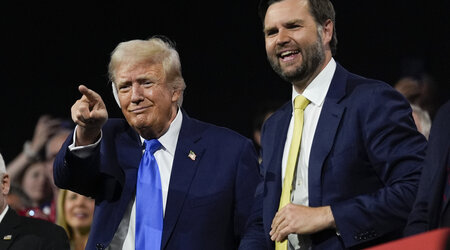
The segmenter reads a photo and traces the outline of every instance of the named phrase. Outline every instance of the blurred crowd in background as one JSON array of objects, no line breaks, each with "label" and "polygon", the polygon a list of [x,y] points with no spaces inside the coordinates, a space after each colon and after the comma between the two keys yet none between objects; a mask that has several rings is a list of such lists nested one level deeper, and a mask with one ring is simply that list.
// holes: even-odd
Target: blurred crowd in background
[{"label": "blurred crowd in background", "polygon": [[31,140],[24,142],[23,149],[13,160],[7,163],[6,169],[11,181],[11,187],[7,198],[7,202],[10,208],[16,211],[19,215],[29,217],[45,220],[58,224],[64,228],[70,241],[71,249],[84,249],[87,241],[93,217],[94,207],[94,200],[71,191],[60,189],[53,183],[53,162],[60,148],[73,129],[73,124],[69,121],[51,117],[47,115],[42,115],[37,122]]}]

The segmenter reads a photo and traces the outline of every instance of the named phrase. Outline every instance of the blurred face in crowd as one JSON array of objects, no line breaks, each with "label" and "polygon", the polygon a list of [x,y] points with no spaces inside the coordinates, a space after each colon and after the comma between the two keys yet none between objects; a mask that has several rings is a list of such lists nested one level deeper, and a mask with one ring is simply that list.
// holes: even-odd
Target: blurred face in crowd
[{"label": "blurred face in crowd", "polygon": [[327,34],[327,39],[323,42],[322,35],[322,27],[319,28],[309,10],[309,5],[307,0],[285,0],[271,4],[266,13],[264,23],[264,30],[266,49],[268,59],[273,69],[284,79],[292,83],[310,81],[323,69],[325,60],[325,43],[329,43],[331,36]]},{"label": "blurred face in crowd", "polygon": [[28,195],[34,206],[36,206],[44,199],[49,196],[50,189],[49,189],[47,173],[46,174],[45,164],[42,162],[38,162],[31,165],[26,169],[24,174],[22,180],[21,186],[24,192]]},{"label": "blurred face in crowd", "polygon": [[180,97],[181,92],[173,88],[166,80],[167,79],[162,63],[136,62],[138,63],[123,63],[116,68],[115,72],[116,86],[118,90],[118,96],[123,114],[128,122],[140,135],[146,139],[158,138],[167,131],[171,122],[175,117],[177,112],[177,101]]},{"label": "blurred face in crowd", "polygon": [[60,149],[67,137],[70,133],[70,131],[65,131],[59,133],[54,136],[47,142],[46,147],[46,171],[49,179],[52,184],[54,183],[53,180],[53,166],[54,160]]},{"label": "blurred face in crowd", "polygon": [[67,190],[67,192],[64,201],[64,213],[67,224],[72,228],[78,230],[84,230],[90,228],[92,222],[95,204],[94,200],[74,192]]}]

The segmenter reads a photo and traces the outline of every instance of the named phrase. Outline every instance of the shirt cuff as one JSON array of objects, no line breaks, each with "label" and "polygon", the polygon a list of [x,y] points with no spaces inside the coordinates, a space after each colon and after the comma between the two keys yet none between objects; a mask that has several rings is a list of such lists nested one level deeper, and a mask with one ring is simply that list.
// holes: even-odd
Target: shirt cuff
[{"label": "shirt cuff", "polygon": [[99,144],[102,138],[102,131],[100,131],[100,138],[94,143],[89,145],[81,146],[76,146],[75,144],[76,140],[76,136],[78,125],[75,128],[73,135],[73,142],[72,144],[68,146],[70,152],[76,156],[83,159],[87,158],[92,155],[92,154],[96,148]]}]

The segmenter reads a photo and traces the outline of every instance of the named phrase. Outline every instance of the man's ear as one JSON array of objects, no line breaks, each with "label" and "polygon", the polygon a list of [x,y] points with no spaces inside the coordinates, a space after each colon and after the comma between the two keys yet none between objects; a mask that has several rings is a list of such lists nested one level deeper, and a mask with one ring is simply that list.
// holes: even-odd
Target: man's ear
[{"label": "man's ear", "polygon": [[9,175],[5,173],[5,175],[4,173],[1,179],[1,189],[2,193],[4,196],[8,195],[10,188],[10,180]]},{"label": "man's ear", "polygon": [[182,98],[182,92],[181,88],[174,88],[172,95],[172,102],[178,102],[179,99]]},{"label": "man's ear", "polygon": [[118,92],[116,84],[113,82],[111,82],[112,86],[112,90],[114,98],[119,107],[120,108],[121,108],[120,101],[118,97]]},{"label": "man's ear", "polygon": [[329,19],[327,19],[324,23],[322,27],[322,40],[324,44],[329,44],[333,36],[334,28],[334,23]]}]

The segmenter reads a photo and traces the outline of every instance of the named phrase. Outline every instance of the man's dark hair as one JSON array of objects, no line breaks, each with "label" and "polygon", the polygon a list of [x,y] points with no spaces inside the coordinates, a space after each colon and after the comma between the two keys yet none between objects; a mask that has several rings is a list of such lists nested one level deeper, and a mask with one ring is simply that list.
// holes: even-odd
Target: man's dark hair
[{"label": "man's dark hair", "polygon": [[[332,38],[330,42],[330,48],[333,56],[335,55],[337,48],[337,40],[335,16],[335,11],[332,3],[328,0],[307,0],[309,4],[310,13],[314,18],[317,24],[321,26],[329,19],[333,22],[334,26]],[[274,3],[284,1],[282,0],[260,0],[258,7],[258,13],[261,20],[263,24],[268,7]]]}]

